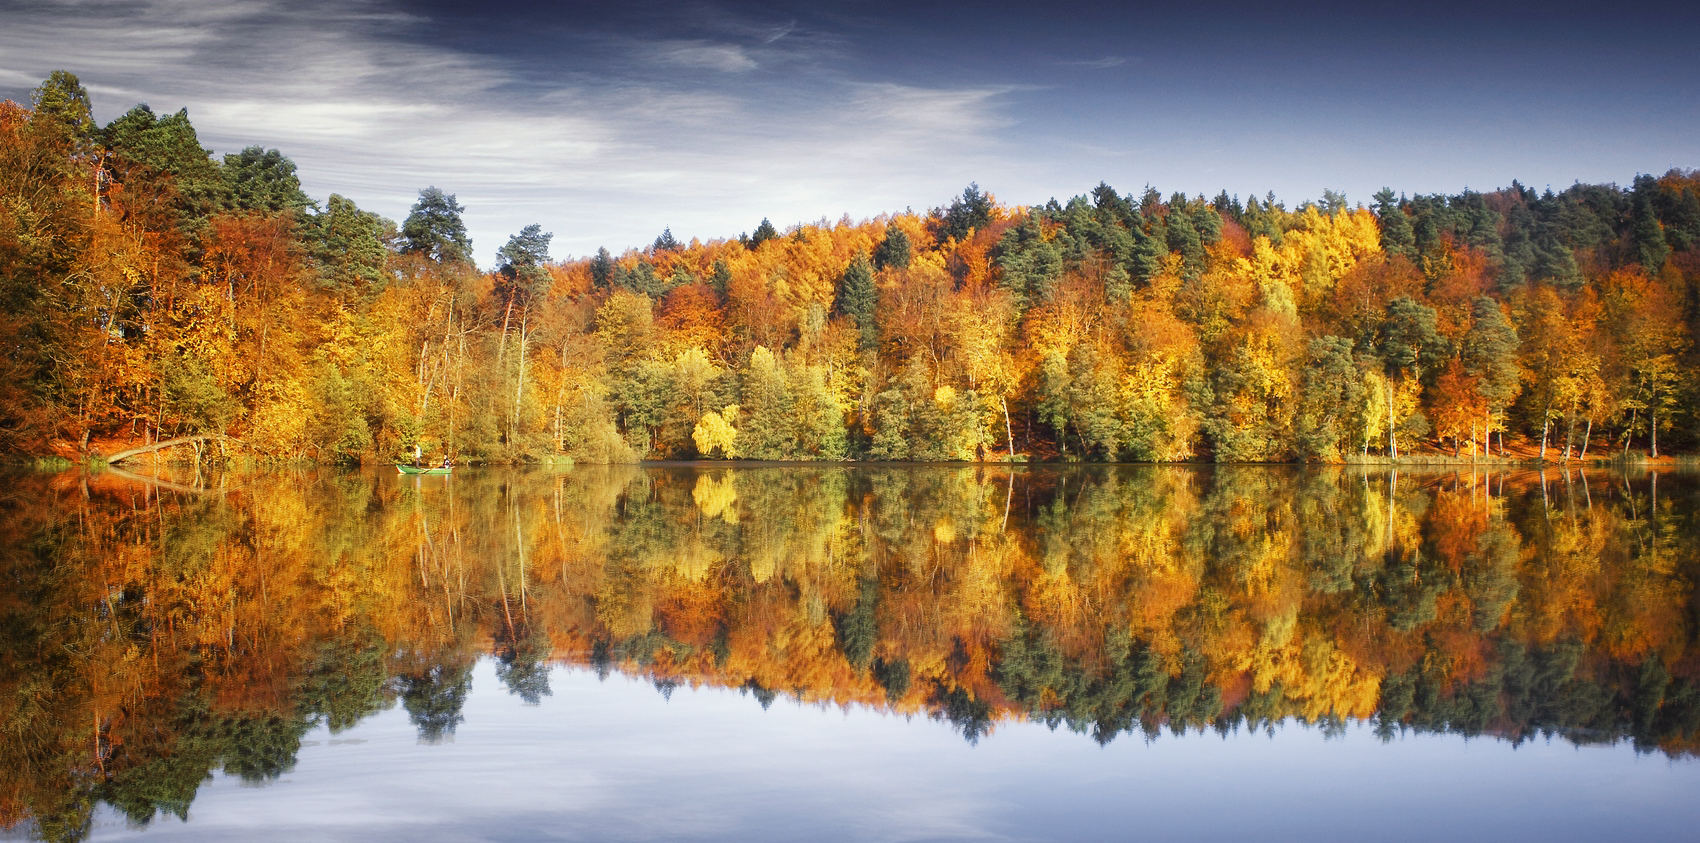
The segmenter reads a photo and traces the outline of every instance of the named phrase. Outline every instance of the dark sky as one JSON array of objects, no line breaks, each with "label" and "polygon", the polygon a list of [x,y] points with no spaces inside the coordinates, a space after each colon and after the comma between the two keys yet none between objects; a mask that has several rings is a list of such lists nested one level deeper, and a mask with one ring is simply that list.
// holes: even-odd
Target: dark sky
[{"label": "dark sky", "polygon": [[556,233],[556,256],[645,244],[668,225],[683,239],[734,236],[769,216],[779,225],[941,205],[973,180],[1005,202],[1028,204],[1084,193],[1103,179],[1122,191],[1275,194],[1292,205],[1332,188],[1359,202],[1384,185],[1412,193],[1494,188],[1512,181],[1561,188],[1577,180],[1627,183],[1636,173],[1700,166],[1700,15],[1691,8],[1645,3],[1402,3],[1397,10],[1345,4],[1023,2],[1002,4],[805,3],[267,2],[260,0],[0,0],[0,96],[22,100],[54,68],[79,74],[104,121],[143,101],[160,112],[188,108],[205,144],[224,154],[258,142],[295,158],[309,193],[320,199],[335,191],[390,217],[403,217],[420,187],[435,185],[460,196],[481,259],[530,221]]}]

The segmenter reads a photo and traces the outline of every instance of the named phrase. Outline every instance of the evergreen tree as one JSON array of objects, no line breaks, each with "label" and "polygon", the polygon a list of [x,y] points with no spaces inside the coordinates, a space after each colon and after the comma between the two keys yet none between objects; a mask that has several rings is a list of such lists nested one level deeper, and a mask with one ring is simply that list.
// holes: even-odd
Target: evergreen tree
[{"label": "evergreen tree", "polygon": [[1503,256],[1499,281],[1501,289],[1510,289],[1528,280],[1539,264],[1540,258],[1537,242],[1536,220],[1526,204],[1519,203],[1511,206],[1504,216]]},{"label": "evergreen tree", "polygon": [[1420,411],[1408,414],[1397,414],[1393,385],[1413,380],[1428,382],[1437,373],[1441,363],[1449,356],[1449,343],[1437,328],[1437,314],[1434,309],[1402,295],[1388,304],[1375,336],[1375,351],[1389,380],[1385,397],[1389,423],[1389,454],[1397,458],[1401,442],[1428,432],[1428,422]]},{"label": "evergreen tree", "polygon": [[1160,216],[1163,210],[1163,204],[1161,194],[1153,186],[1147,185],[1145,190],[1142,194],[1139,206],[1140,215],[1148,220]]},{"label": "evergreen tree", "polygon": [[1443,240],[1442,221],[1445,215],[1446,205],[1444,197],[1417,196],[1412,198],[1407,205],[1412,231],[1413,243],[1410,254],[1413,263],[1423,270],[1434,265],[1443,257],[1446,246]]},{"label": "evergreen tree", "polygon": [[730,268],[724,259],[717,258],[713,265],[713,273],[710,280],[710,286],[721,296],[726,295],[729,289],[732,277]]},{"label": "evergreen tree", "polygon": [[605,247],[600,247],[595,256],[591,259],[589,267],[593,288],[599,290],[606,290],[613,286],[615,273],[617,267],[611,255]]},{"label": "evergreen tree", "polygon": [[765,242],[778,238],[779,234],[769,219],[764,217],[749,240],[748,246],[752,249],[758,248]]},{"label": "evergreen tree", "polygon": [[[1447,202],[1446,216],[1453,233],[1469,245],[1478,249],[1493,263],[1503,264],[1505,259],[1505,244],[1500,232],[1503,220],[1499,213],[1487,205],[1485,198],[1481,193],[1466,190],[1463,194],[1453,198]],[[1430,275],[1438,275],[1439,265],[1437,261]]]},{"label": "evergreen tree", "polygon": [[1222,233],[1221,218],[1213,208],[1207,205],[1201,205],[1192,211],[1191,221],[1203,245],[1208,246],[1220,242]]},{"label": "evergreen tree", "polygon": [[906,233],[894,223],[889,223],[884,237],[873,254],[873,264],[875,269],[906,269],[911,263],[912,245]]},{"label": "evergreen tree", "polygon": [[1334,460],[1340,457],[1344,440],[1348,432],[1349,413],[1362,399],[1362,377],[1353,358],[1351,341],[1340,337],[1324,336],[1310,340],[1301,380],[1300,406],[1295,421],[1295,436],[1300,457],[1306,460]]},{"label": "evergreen tree", "polygon": [[1392,190],[1385,187],[1374,195],[1375,205],[1375,213],[1380,224],[1381,234],[1380,240],[1383,251],[1390,255],[1401,255],[1409,259],[1415,257],[1415,237],[1410,220],[1403,211],[1400,200],[1396,199]]},{"label": "evergreen tree", "polygon": [[1067,432],[1071,419],[1072,406],[1070,400],[1072,383],[1067,358],[1063,353],[1052,351],[1045,354],[1041,361],[1039,372],[1037,402],[1036,409],[1041,420],[1048,424],[1055,433],[1055,440],[1062,454],[1068,455]]},{"label": "evergreen tree", "polygon": [[858,329],[858,348],[864,352],[877,349],[879,337],[877,321],[877,291],[874,284],[873,272],[865,255],[858,255],[847,267],[839,281],[835,310],[851,319]]},{"label": "evergreen tree", "polygon": [[659,298],[666,290],[666,282],[657,275],[653,265],[647,261],[640,260],[633,270],[615,273],[615,282],[617,286],[654,298]]},{"label": "evergreen tree", "polygon": [[1686,176],[1681,170],[1673,170],[1659,181],[1659,187],[1654,196],[1655,211],[1662,224],[1663,233],[1668,244],[1673,251],[1687,251],[1700,245],[1700,188],[1690,174]]},{"label": "evergreen tree", "polygon": [[57,69],[33,92],[31,101],[35,119],[52,121],[67,138],[80,145],[93,139],[96,131],[92,115],[92,104],[88,93],[75,74]]},{"label": "evergreen tree", "polygon": [[542,231],[539,224],[531,224],[524,227],[521,232],[510,236],[509,240],[497,253],[497,258],[501,262],[499,271],[509,290],[509,294],[516,303],[533,300],[540,297],[547,290],[550,280],[545,264],[549,261],[548,248],[553,235]]},{"label": "evergreen tree", "polygon": [[960,241],[966,239],[972,231],[983,228],[990,221],[993,209],[992,198],[980,190],[977,184],[971,183],[958,198],[954,199],[948,208],[934,210],[931,216],[931,222],[936,240],[941,244],[953,239]]},{"label": "evergreen tree", "polygon": [[161,119],[146,104],[139,104],[102,130],[102,139],[116,159],[111,163],[127,190],[149,189],[177,195],[173,206],[179,216],[179,225],[187,229],[195,227],[196,221],[228,205],[230,200],[230,188],[223,170],[211,158],[211,150],[201,147],[185,109]]},{"label": "evergreen tree", "polygon": [[1651,176],[1641,175],[1636,178],[1633,191],[1632,239],[1634,248],[1633,259],[1637,260],[1649,275],[1654,275],[1663,265],[1670,251],[1664,232],[1656,213],[1653,200],[1658,188],[1656,182]]},{"label": "evergreen tree", "polygon": [[1389,303],[1377,335],[1376,354],[1383,362],[1390,376],[1398,377],[1408,374],[1419,378],[1433,373],[1449,354],[1446,340],[1437,329],[1437,314],[1435,310],[1408,297],[1400,297]]},{"label": "evergreen tree", "polygon": [[275,149],[267,150],[257,145],[245,148],[241,153],[225,155],[222,170],[230,189],[229,207],[236,210],[272,213],[303,210],[311,206],[311,201],[301,189],[294,162]]},{"label": "evergreen tree", "polygon": [[385,286],[384,266],[387,256],[384,240],[394,225],[375,214],[362,210],[351,200],[332,193],[324,211],[309,218],[305,225],[311,256],[318,271],[319,284],[345,297],[358,299],[377,295]]},{"label": "evergreen tree", "polygon": [[1460,358],[1468,373],[1478,379],[1478,391],[1487,402],[1490,415],[1496,417],[1503,413],[1516,397],[1521,388],[1521,372],[1518,365],[1520,337],[1495,300],[1485,296],[1476,299],[1472,307],[1473,323],[1461,341]]},{"label": "evergreen tree", "polygon": [[1184,206],[1171,205],[1171,211],[1165,219],[1166,238],[1169,251],[1177,252],[1182,256],[1184,269],[1189,278],[1195,278],[1202,274],[1205,267],[1206,257],[1203,241],[1189,214],[1185,212]]},{"label": "evergreen tree", "polygon": [[1001,272],[1001,283],[1016,296],[1018,309],[1023,311],[1031,303],[1049,300],[1056,284],[1063,272],[1063,259],[1056,247],[1044,238],[1036,211],[1017,226],[1008,230],[999,241],[995,254],[995,260]]},{"label": "evergreen tree", "polygon": [[1168,254],[1163,238],[1153,236],[1136,225],[1128,230],[1134,241],[1134,246],[1128,267],[1132,276],[1143,283],[1149,282],[1150,278],[1162,269],[1163,263]]},{"label": "evergreen tree", "polygon": [[1547,230],[1538,235],[1534,245],[1534,261],[1530,273],[1535,279],[1545,281],[1560,289],[1571,291],[1578,289],[1586,282],[1571,250],[1564,246],[1551,231]]},{"label": "evergreen tree", "polygon": [[432,186],[420,191],[419,198],[404,221],[401,232],[403,240],[402,252],[420,254],[439,263],[461,263],[470,261],[471,243],[460,215],[465,209],[456,201],[456,197]]},{"label": "evergreen tree", "polygon": [[1069,414],[1075,424],[1085,457],[1094,453],[1111,460],[1116,458],[1126,437],[1122,421],[1117,417],[1115,403],[1117,373],[1102,364],[1101,356],[1093,344],[1084,342],[1073,345],[1065,359],[1069,374],[1068,389]]},{"label": "evergreen tree", "polygon": [[[1232,219],[1239,223],[1244,213],[1244,209],[1236,196],[1231,197],[1225,189],[1211,202],[1211,207],[1219,216]],[[1342,203],[1345,197],[1341,197]]]},{"label": "evergreen tree", "polygon": [[1101,182],[1090,194],[1094,205],[1106,223],[1113,221],[1123,226],[1137,226],[1137,212],[1130,199],[1121,196],[1105,182]]},{"label": "evergreen tree", "polygon": [[876,460],[906,460],[911,458],[913,443],[910,426],[914,399],[902,381],[894,380],[887,383],[887,387],[875,396],[872,409],[873,432],[869,446],[869,458]]}]

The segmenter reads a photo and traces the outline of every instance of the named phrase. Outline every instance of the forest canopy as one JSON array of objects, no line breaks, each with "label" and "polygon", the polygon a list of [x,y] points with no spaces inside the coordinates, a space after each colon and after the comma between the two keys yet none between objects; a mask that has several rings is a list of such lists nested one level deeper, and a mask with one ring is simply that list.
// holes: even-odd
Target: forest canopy
[{"label": "forest canopy", "polygon": [[370,463],[421,454],[496,462],[722,458],[813,460],[1343,461],[1420,451],[1504,456],[1508,445],[1550,459],[1692,449],[1700,437],[1695,334],[1700,325],[1700,172],[1679,169],[1618,184],[1409,196],[1385,188],[1365,207],[1333,192],[1290,208],[1275,197],[1197,196],[1097,186],[1083,195],[1034,207],[1009,207],[974,185],[934,210],[778,227],[767,218],[739,239],[684,241],[667,227],[645,248],[556,260],[542,222],[512,234],[491,272],[476,267],[456,196],[429,185],[399,225],[334,194],[321,202],[304,195],[292,160],[260,145],[220,157],[200,145],[186,110],[162,115],[141,104],[102,128],[77,77],[57,71],[24,104],[0,103],[0,453],[77,455],[195,434],[228,437],[262,458]]}]

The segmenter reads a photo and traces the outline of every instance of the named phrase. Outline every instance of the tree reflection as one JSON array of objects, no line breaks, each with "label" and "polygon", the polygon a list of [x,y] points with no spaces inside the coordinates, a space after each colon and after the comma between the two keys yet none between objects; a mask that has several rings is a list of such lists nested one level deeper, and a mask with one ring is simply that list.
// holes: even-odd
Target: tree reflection
[{"label": "tree reflection", "polygon": [[398,679],[399,695],[410,719],[417,728],[420,743],[437,744],[451,739],[458,725],[464,721],[462,709],[471,687],[471,664],[433,664],[418,672],[403,673]]},{"label": "tree reflection", "polygon": [[201,783],[217,770],[258,785],[290,771],[304,734],[321,723],[335,734],[400,701],[424,744],[453,739],[479,657],[490,656],[506,690],[533,706],[550,694],[549,669],[563,663],[642,677],[666,695],[681,685],[737,688],[767,708],[783,693],[805,702],[874,707],[946,721],[972,743],[1018,717],[1110,742],[1126,734],[1267,728],[1292,719],[1330,730],[1365,721],[1386,739],[1407,731],[1631,743],[1638,751],[1692,754],[1700,728],[1700,661],[1692,654],[1694,583],[1700,579],[1699,485],[1689,476],[1415,474],[1286,468],[987,468],[579,469],[563,472],[471,472],[414,481],[376,473],[232,477],[202,494],[102,474],[8,477],[0,496],[0,825],[28,822],[43,839],[80,840],[103,801],[140,826],[163,813],[185,818]]}]

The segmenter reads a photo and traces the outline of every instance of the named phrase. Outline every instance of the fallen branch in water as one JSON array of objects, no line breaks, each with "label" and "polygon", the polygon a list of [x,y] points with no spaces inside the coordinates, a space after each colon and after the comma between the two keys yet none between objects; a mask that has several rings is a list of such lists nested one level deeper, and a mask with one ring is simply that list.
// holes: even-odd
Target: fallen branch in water
[{"label": "fallen branch in water", "polygon": [[179,445],[197,443],[203,441],[214,441],[221,440],[233,442],[240,444],[240,440],[220,434],[206,434],[193,436],[181,437],[160,441],[149,445],[117,452],[103,458],[109,464],[115,464],[138,456]]}]

